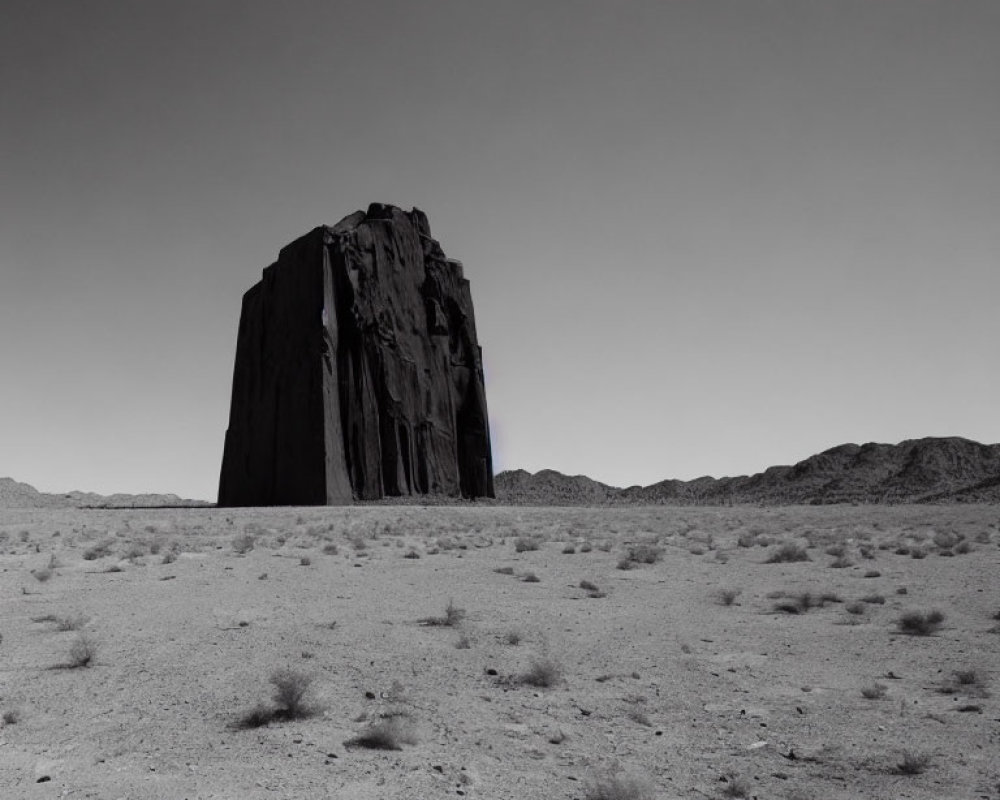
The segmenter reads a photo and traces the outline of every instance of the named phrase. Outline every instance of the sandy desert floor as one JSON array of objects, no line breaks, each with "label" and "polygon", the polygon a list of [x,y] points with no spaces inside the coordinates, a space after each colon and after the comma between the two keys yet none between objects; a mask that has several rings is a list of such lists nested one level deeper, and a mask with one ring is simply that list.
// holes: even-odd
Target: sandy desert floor
[{"label": "sandy desert floor", "polygon": [[[990,681],[1000,679],[1000,509],[994,506],[920,507],[545,509],[482,507],[374,506],[343,508],[93,511],[0,511],[0,792],[2,798],[335,798],[346,800],[397,798],[783,798],[802,800],[1000,798],[1000,708]],[[299,718],[273,697],[275,673],[286,688],[306,689]],[[786,546],[811,560],[767,562]],[[917,631],[899,629],[908,611]]]}]

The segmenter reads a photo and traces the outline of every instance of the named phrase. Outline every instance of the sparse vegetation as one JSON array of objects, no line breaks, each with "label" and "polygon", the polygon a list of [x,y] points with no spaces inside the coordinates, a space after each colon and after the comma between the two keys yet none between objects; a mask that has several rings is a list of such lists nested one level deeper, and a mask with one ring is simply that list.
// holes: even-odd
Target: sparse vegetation
[{"label": "sparse vegetation", "polygon": [[232,541],[232,547],[235,553],[242,555],[247,553],[253,550],[255,545],[255,537],[251,534],[245,533],[235,537]]},{"label": "sparse vegetation", "polygon": [[260,728],[276,721],[285,721],[303,719],[314,715],[318,711],[317,707],[309,702],[313,678],[307,674],[292,669],[279,669],[272,673],[269,680],[273,687],[272,698],[273,705],[259,704],[241,716],[235,726],[240,729]]},{"label": "sparse vegetation", "polygon": [[729,776],[726,780],[722,793],[723,797],[736,799],[741,798],[747,800],[752,797],[750,786],[744,781],[734,776]]},{"label": "sparse vegetation", "polygon": [[514,547],[516,552],[521,553],[531,551],[536,551],[540,549],[540,543],[538,539],[533,537],[519,537],[515,540]]},{"label": "sparse vegetation", "polygon": [[663,554],[663,548],[652,544],[644,543],[630,546],[627,551],[627,558],[632,562],[638,564],[655,564],[660,560]]},{"label": "sparse vegetation", "polygon": [[800,545],[790,542],[781,545],[778,549],[770,554],[765,562],[771,564],[778,563],[790,563],[812,561],[805,549]]},{"label": "sparse vegetation", "polygon": [[936,609],[928,612],[909,611],[904,613],[897,621],[897,627],[901,633],[912,635],[927,636],[939,630],[945,618],[944,614]]},{"label": "sparse vegetation", "polygon": [[498,574],[505,575],[514,575],[514,567],[507,566],[503,567],[495,568],[493,571]]},{"label": "sparse vegetation", "polygon": [[114,539],[106,539],[85,550],[82,555],[83,559],[88,561],[100,559],[110,555],[114,544]]},{"label": "sparse vegetation", "polygon": [[16,709],[8,709],[2,713],[2,718],[5,725],[13,725],[19,722],[21,718],[20,710]]},{"label": "sparse vegetation", "polygon": [[65,666],[70,669],[85,668],[91,666],[96,656],[96,644],[84,634],[80,634],[73,643],[70,648],[69,655],[69,660]]},{"label": "sparse vegetation", "polygon": [[895,773],[901,775],[917,775],[923,773],[930,766],[930,757],[925,754],[918,754],[911,751],[903,751],[902,758],[895,766]]},{"label": "sparse vegetation", "polygon": [[537,575],[533,572],[526,572],[522,577],[522,582],[534,583],[541,582]]},{"label": "sparse vegetation", "polygon": [[517,682],[526,685],[542,688],[551,688],[560,682],[562,678],[562,668],[557,662],[550,658],[541,658],[533,661],[527,671],[518,676]]},{"label": "sparse vegetation", "polygon": [[584,800],[653,800],[654,796],[653,789],[647,781],[641,778],[624,774],[612,774],[595,779],[587,789]]},{"label": "sparse vegetation", "polygon": [[435,617],[426,617],[419,620],[419,623],[426,626],[441,627],[456,627],[463,621],[466,615],[466,611],[456,606],[451,598],[447,605],[443,616]]},{"label": "sparse vegetation", "polygon": [[885,699],[887,692],[887,686],[881,683],[876,682],[861,689],[862,696],[866,699],[873,700],[880,700]]},{"label": "sparse vegetation", "polygon": [[742,589],[730,588],[724,588],[719,590],[718,597],[720,603],[725,606],[730,606],[734,605],[736,600],[742,592]]},{"label": "sparse vegetation", "polygon": [[403,750],[403,744],[412,745],[417,744],[417,739],[414,722],[408,713],[398,712],[389,715],[379,720],[358,736],[344,742],[345,747],[360,747],[368,749],[395,751]]}]

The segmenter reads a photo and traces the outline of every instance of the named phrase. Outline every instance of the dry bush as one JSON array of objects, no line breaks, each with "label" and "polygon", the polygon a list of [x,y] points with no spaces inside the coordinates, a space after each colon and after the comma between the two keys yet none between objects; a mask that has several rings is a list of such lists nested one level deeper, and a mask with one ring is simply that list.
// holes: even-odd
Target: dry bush
[{"label": "dry bush", "polygon": [[811,561],[811,559],[803,546],[791,542],[787,542],[769,555],[765,563],[789,563]]},{"label": "dry bush", "polygon": [[47,582],[55,572],[49,567],[44,567],[39,569],[31,570],[31,575],[37,580],[42,583]]},{"label": "dry bush", "polygon": [[114,543],[114,539],[105,539],[85,550],[81,557],[85,560],[95,560],[109,556],[111,553]]},{"label": "dry bush", "polygon": [[926,550],[919,547],[915,547],[910,550],[910,554],[911,558],[916,559],[922,559],[926,557]]},{"label": "dry bush", "polygon": [[523,636],[518,630],[511,630],[504,635],[503,640],[507,645],[516,646],[522,641]]},{"label": "dry bush", "polygon": [[866,607],[864,603],[860,601],[856,601],[846,604],[845,609],[849,614],[856,615],[863,615],[866,611]]},{"label": "dry bush", "polygon": [[403,557],[407,559],[415,560],[421,558],[420,554],[414,549],[410,549]]},{"label": "dry bush", "polygon": [[80,634],[70,647],[69,658],[66,667],[72,669],[89,667],[93,662],[96,657],[96,647],[95,643],[83,634]]},{"label": "dry bush", "polygon": [[379,720],[358,736],[344,742],[344,747],[362,747],[368,749],[395,751],[402,750],[404,744],[413,745],[417,743],[417,738],[414,723],[409,714],[400,712],[389,715]]},{"label": "dry bush", "polygon": [[562,554],[576,554],[576,549],[573,544],[566,544],[562,550]]},{"label": "dry bush", "polygon": [[612,774],[607,776],[596,778],[586,790],[585,800],[653,800],[654,796],[653,789],[647,781],[639,777],[622,774]]},{"label": "dry bush", "polygon": [[534,583],[541,582],[537,575],[533,572],[528,572],[523,575],[522,580],[523,582]]},{"label": "dry bush", "polygon": [[917,775],[922,773],[930,766],[930,757],[925,754],[918,754],[911,751],[904,751],[902,755],[902,760],[896,764],[894,772],[899,775]]},{"label": "dry bush", "polygon": [[617,569],[625,571],[631,570],[636,568],[638,565],[627,556],[622,556],[624,557],[620,558],[616,565]]},{"label": "dry bush", "polygon": [[467,612],[463,609],[456,606],[451,598],[446,607],[444,615],[439,617],[429,617],[421,618],[418,622],[423,625],[437,627],[457,627],[464,619]]},{"label": "dry bush", "polygon": [[332,543],[326,543],[322,549],[322,553],[328,555],[337,555],[339,551],[338,546]]},{"label": "dry bush", "polygon": [[527,671],[518,676],[517,682],[524,685],[528,685],[540,688],[551,688],[560,682],[562,678],[562,668],[557,662],[550,658],[541,658],[533,661]]},{"label": "dry bush", "polygon": [[540,543],[538,539],[533,537],[518,537],[514,543],[515,552],[520,553],[530,551],[536,551],[540,549]]},{"label": "dry bush", "polygon": [[724,588],[719,590],[717,596],[720,603],[725,606],[730,606],[734,605],[736,600],[742,592],[742,589],[732,588]]},{"label": "dry bush", "polygon": [[874,700],[880,700],[885,699],[887,692],[887,686],[881,683],[876,682],[861,689],[861,694],[865,699]]},{"label": "dry bush", "polygon": [[975,669],[969,668],[954,671],[950,679],[938,690],[943,694],[962,694],[977,697],[987,697],[989,693],[987,687],[989,682],[985,674]]},{"label": "dry bush", "polygon": [[745,781],[734,776],[729,775],[722,791],[723,798],[743,798],[748,799],[752,797],[750,786]]},{"label": "dry bush", "polygon": [[631,546],[627,549],[627,556],[630,561],[639,564],[653,564],[657,562],[662,558],[663,552],[663,548],[652,544],[645,543]]},{"label": "dry bush", "polygon": [[266,726],[272,722],[302,719],[312,716],[318,711],[317,707],[308,701],[313,680],[311,676],[291,669],[279,669],[272,673],[269,680],[273,687],[272,697],[273,705],[259,704],[241,716],[234,725],[238,729],[251,729]]},{"label": "dry bush", "polygon": [[505,575],[514,575],[514,568],[509,566],[503,567],[495,568],[493,571],[498,574]]},{"label": "dry bush", "polygon": [[884,596],[879,594],[872,594],[861,598],[861,602],[871,604],[884,605],[886,601]]},{"label": "dry bush", "polygon": [[854,561],[844,556],[842,556],[837,558],[829,564],[830,568],[840,569],[849,567],[853,566]]},{"label": "dry bush", "polygon": [[21,712],[17,709],[10,709],[3,712],[2,718],[5,725],[13,725],[19,722],[21,718]]},{"label": "dry bush", "polygon": [[251,534],[245,533],[235,537],[232,541],[233,550],[238,554],[245,554],[253,550],[255,545],[255,537]]},{"label": "dry bush", "polygon": [[939,630],[945,618],[944,614],[938,610],[933,610],[928,612],[909,611],[900,616],[896,623],[900,633],[911,635],[927,636]]}]

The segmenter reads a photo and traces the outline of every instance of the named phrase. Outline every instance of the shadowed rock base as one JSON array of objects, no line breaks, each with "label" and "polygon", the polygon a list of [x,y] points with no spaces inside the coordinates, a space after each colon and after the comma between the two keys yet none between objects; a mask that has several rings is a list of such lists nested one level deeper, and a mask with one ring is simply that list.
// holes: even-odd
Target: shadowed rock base
[{"label": "shadowed rock base", "polygon": [[333,505],[392,496],[432,494],[473,498],[495,496],[481,353],[477,339],[471,295],[460,262],[446,258],[421,211],[374,204],[330,226],[321,226],[280,250],[278,261],[264,270],[262,280],[244,295],[237,345],[229,426],[226,435],[218,499],[220,506]]}]

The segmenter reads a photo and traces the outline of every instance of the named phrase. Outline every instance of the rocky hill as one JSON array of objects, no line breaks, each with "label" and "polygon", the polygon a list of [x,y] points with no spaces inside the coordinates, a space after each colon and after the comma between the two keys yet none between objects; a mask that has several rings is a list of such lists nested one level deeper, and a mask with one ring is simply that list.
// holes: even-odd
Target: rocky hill
[{"label": "rocky hill", "polygon": [[533,475],[522,470],[500,473],[496,478],[496,495],[500,503],[535,505],[648,504],[755,504],[762,505],[855,503],[948,502],[1000,502],[1000,444],[986,445],[958,437],[909,440],[896,444],[842,444],[790,466],[775,466],[755,475],[722,478],[704,477],[688,481],[666,480],[644,487],[615,488],[583,476],[569,477],[548,469]]},{"label": "rocky hill", "polygon": [[0,478],[0,508],[143,508],[166,507],[196,507],[213,505],[204,501],[182,499],[174,494],[143,494],[135,495],[118,493],[111,495],[104,495],[88,492],[75,491],[64,494],[41,493],[29,484],[18,482],[10,478]]}]

